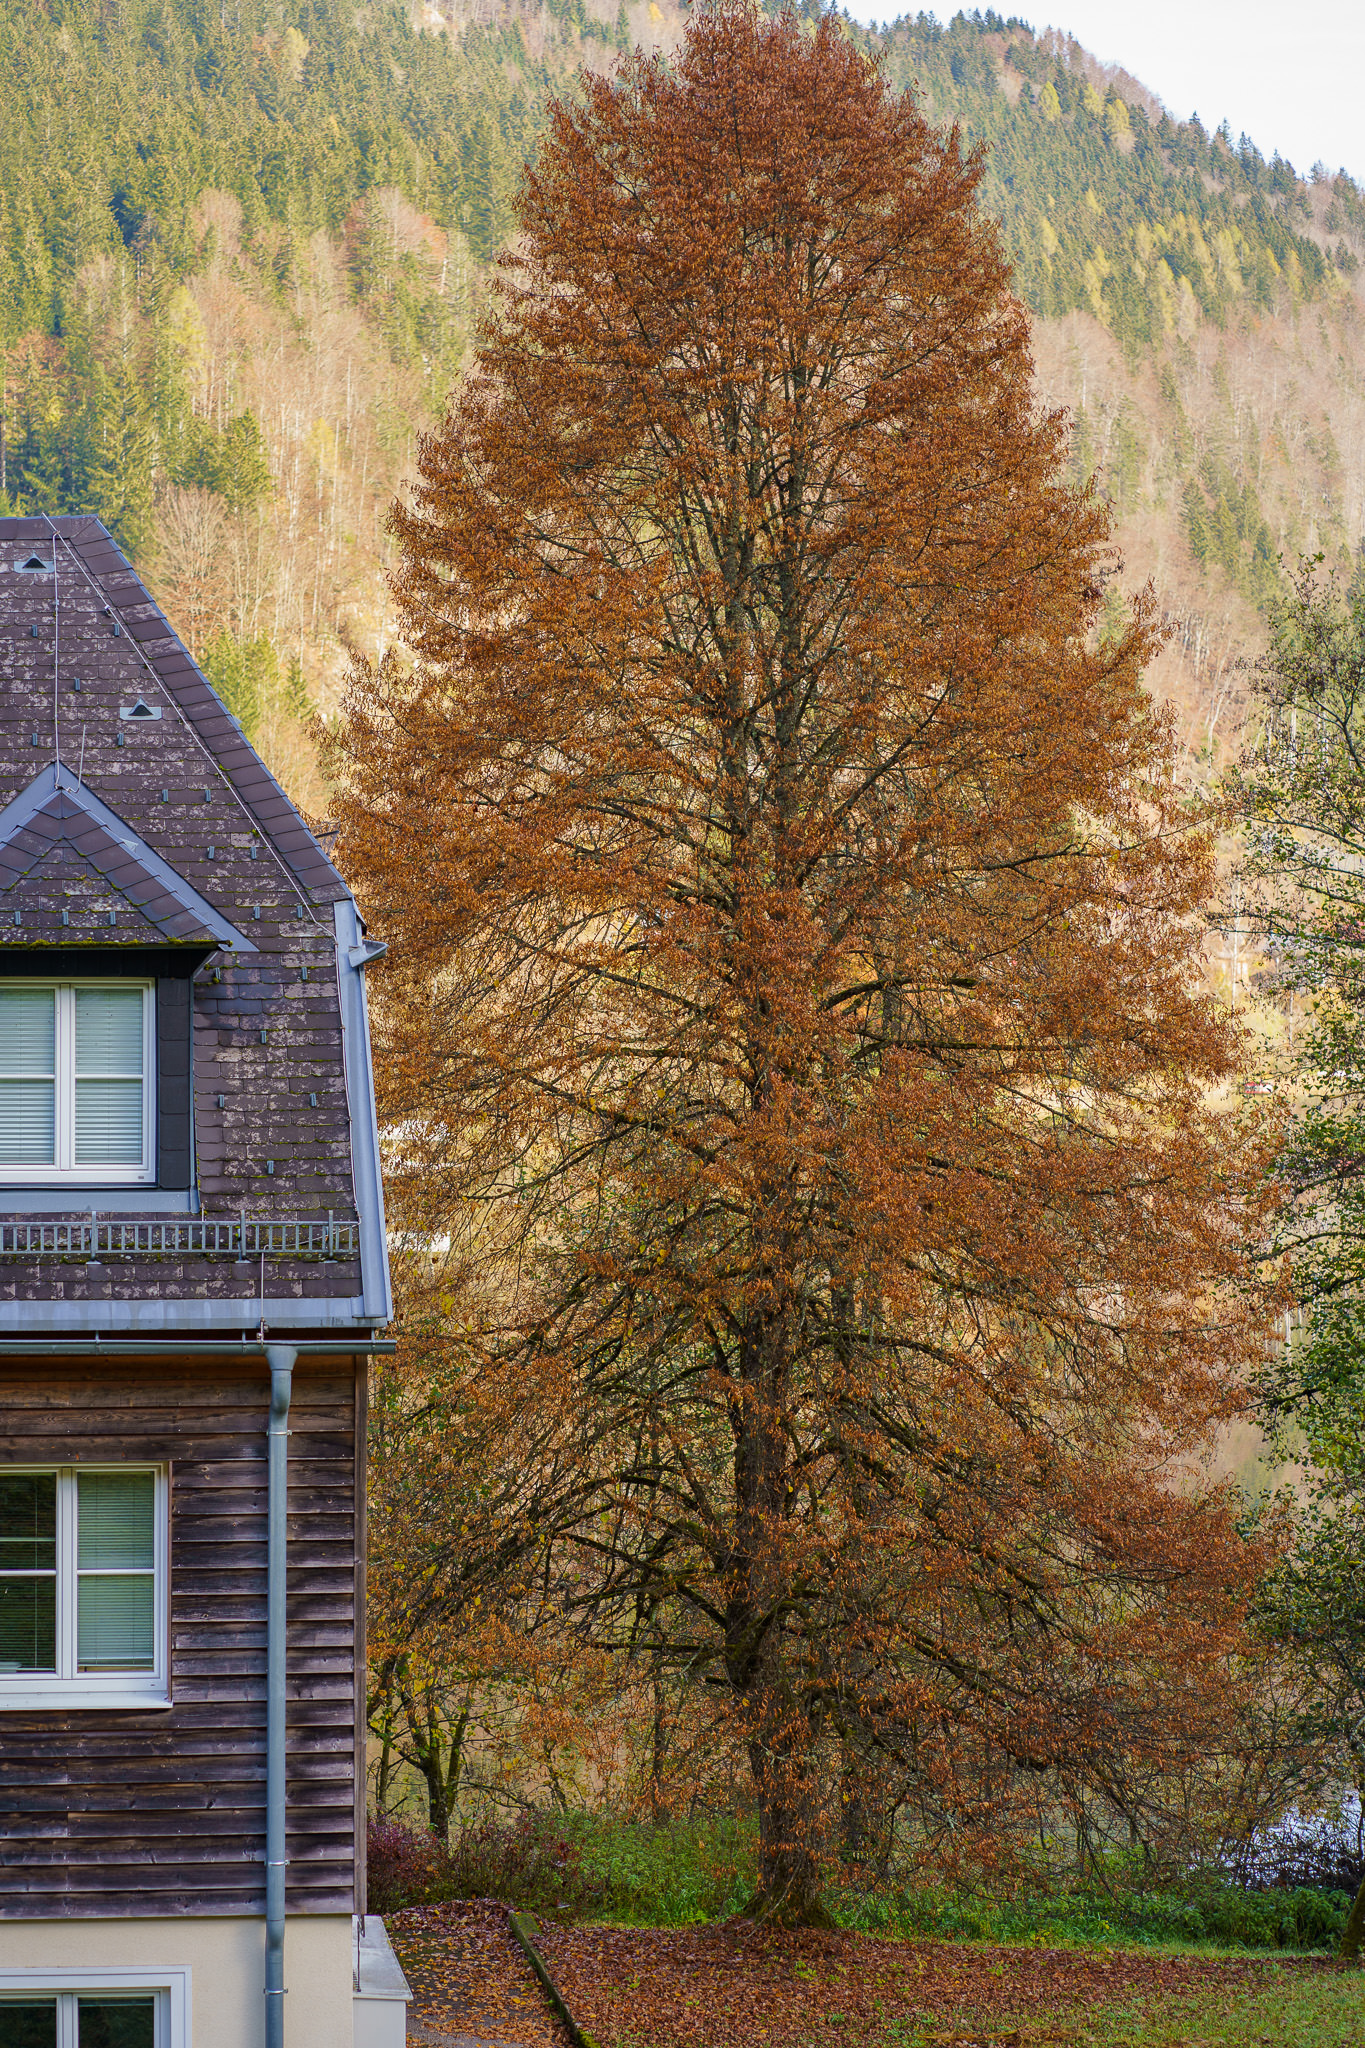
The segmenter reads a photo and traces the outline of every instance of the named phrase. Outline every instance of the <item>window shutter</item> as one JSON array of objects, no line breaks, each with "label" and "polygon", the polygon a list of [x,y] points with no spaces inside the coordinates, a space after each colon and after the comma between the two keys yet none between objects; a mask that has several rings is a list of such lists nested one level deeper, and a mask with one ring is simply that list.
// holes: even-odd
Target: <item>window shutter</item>
[{"label": "window shutter", "polygon": [[158,1184],[166,1189],[184,1189],[192,1186],[192,984],[187,977],[160,977],[157,982]]}]

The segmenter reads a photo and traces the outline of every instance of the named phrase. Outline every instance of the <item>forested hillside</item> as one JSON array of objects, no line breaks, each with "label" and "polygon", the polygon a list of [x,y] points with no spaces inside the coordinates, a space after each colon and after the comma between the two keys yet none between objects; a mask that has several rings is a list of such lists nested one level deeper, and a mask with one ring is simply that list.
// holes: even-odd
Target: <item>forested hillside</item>
[{"label": "forested hillside", "polygon": [[[460,363],[488,263],[510,227],[510,197],[551,95],[633,42],[670,44],[682,18],[673,5],[471,0],[464,12],[322,0],[0,1],[0,498],[8,508],[97,509],[150,574],[227,696],[305,795],[321,801],[297,723],[307,697],[325,704],[351,641],[371,647],[387,632],[380,562],[385,509]],[[1171,122],[1137,82],[1098,67],[1078,46],[991,14],[902,21],[882,39],[890,78],[918,86],[930,114],[989,147],[983,202],[1001,221],[1021,292],[1038,317],[1035,346],[1045,396],[1074,410],[1077,469],[1097,469],[1117,504],[1130,581],[1155,574],[1177,634],[1156,680],[1180,705],[1191,756],[1211,751],[1236,715],[1231,667],[1284,554],[1355,555],[1365,493],[1365,349],[1356,279],[1365,244],[1365,197],[1347,175],[1297,174],[1244,139]]]},{"label": "forested hillside", "polygon": [[2,0],[0,17],[0,499],[8,509],[96,509],[148,573],[227,697],[284,769],[311,785],[310,756],[297,731],[306,692],[325,699],[352,636],[370,644],[385,631],[379,562],[385,512],[407,464],[414,433],[437,413],[458,368],[481,275],[509,228],[511,195],[552,93],[570,83],[580,62],[609,63],[631,33],[624,13],[598,24],[579,0],[548,0],[537,16],[449,32],[435,19],[419,30],[399,6],[357,7],[350,0],[202,7],[192,0],[106,6],[91,0]]},{"label": "forested hillside", "polygon": [[1073,412],[1076,472],[1097,471],[1116,507],[1129,584],[1154,578],[1175,636],[1153,679],[1179,710],[1191,759],[1211,756],[1236,726],[1243,694],[1236,659],[1258,640],[1260,611],[1286,561],[1317,552],[1345,565],[1360,551],[1365,500],[1365,341],[1358,284],[1365,247],[1365,195],[1351,177],[1316,165],[1305,179],[1277,155],[1267,161],[1250,138],[1173,122],[1135,79],[1097,64],[1075,43],[987,12],[941,27],[928,16],[901,23],[884,38],[889,76],[919,86],[927,112],[988,149],[982,202],[1001,222],[1021,294],[1035,313],[1035,350],[1043,394]]}]

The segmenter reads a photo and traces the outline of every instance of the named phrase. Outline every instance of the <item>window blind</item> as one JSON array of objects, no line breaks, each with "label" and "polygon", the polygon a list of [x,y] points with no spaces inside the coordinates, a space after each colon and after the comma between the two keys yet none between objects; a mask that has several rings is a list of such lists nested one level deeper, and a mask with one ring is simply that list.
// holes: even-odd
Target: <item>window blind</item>
[{"label": "window blind", "polygon": [[144,998],[141,989],[79,989],[75,990],[75,1163],[93,1165],[139,1164],[143,1155]]},{"label": "window blind", "polygon": [[0,1164],[52,1165],[55,1157],[55,995],[54,989],[0,989]]},{"label": "window blind", "polygon": [[52,1075],[54,1071],[55,1047],[55,989],[0,988],[0,1075]]},{"label": "window blind", "polygon": [[154,1523],[155,1481],[152,1472],[97,1472],[78,1475],[78,1570],[152,1569],[154,1564]]},{"label": "window blind", "polygon": [[140,1164],[143,1154],[143,1091],[141,1082],[76,1080],[75,1161],[81,1165]]},{"label": "window blind", "polygon": [[143,1065],[143,1029],[144,997],[141,988],[78,988],[75,992],[76,1040],[76,1074],[141,1076]]},{"label": "window blind", "polygon": [[0,1568],[35,1570],[56,1568],[56,1479],[53,1473],[0,1474]]},{"label": "window blind", "polygon": [[55,1673],[56,1667],[56,1574],[20,1578],[11,1575],[0,1577],[0,1673]]},{"label": "window blind", "polygon": [[80,1671],[151,1670],[155,1664],[154,1532],[155,1486],[153,1474],[108,1472],[77,1475],[77,1664]]},{"label": "window blind", "polygon": [[155,1667],[154,1579],[150,1571],[144,1575],[114,1574],[80,1575],[78,1579],[77,1610],[77,1667],[80,1672],[123,1671],[152,1671]]}]

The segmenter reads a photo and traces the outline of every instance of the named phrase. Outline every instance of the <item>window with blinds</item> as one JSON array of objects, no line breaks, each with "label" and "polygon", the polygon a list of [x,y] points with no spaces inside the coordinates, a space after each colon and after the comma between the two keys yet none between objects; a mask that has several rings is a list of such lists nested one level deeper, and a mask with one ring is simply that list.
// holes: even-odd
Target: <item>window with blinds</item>
[{"label": "window with blinds", "polygon": [[166,1693],[165,1640],[167,1549],[167,1480],[159,1468],[61,1468],[44,1470],[0,1470],[0,1707],[33,1703],[35,1693],[65,1698],[70,1688],[89,1689],[96,1699],[106,1690]]},{"label": "window with blinds", "polygon": [[44,985],[13,983],[0,985],[0,1178],[11,1183],[71,1179],[128,1183],[155,1178],[153,1097],[155,1010],[153,983],[93,982]]}]

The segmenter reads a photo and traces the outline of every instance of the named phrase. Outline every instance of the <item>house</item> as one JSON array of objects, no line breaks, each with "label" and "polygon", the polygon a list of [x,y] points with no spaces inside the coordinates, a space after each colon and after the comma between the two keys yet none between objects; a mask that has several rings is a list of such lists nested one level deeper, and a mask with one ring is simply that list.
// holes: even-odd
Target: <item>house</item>
[{"label": "house", "polygon": [[403,1984],[364,1905],[364,1463],[367,1361],[383,1348],[390,1306],[364,976],[376,956],[346,885],[98,520],[0,518],[0,2045],[14,2048],[331,2048],[403,2040]]}]

